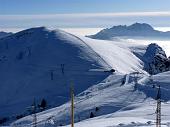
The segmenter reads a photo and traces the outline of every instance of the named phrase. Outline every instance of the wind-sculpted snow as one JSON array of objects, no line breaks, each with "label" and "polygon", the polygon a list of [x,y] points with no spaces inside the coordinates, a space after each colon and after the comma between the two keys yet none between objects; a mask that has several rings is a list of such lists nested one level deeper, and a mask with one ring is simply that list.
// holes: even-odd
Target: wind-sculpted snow
[{"label": "wind-sculpted snow", "polygon": [[81,38],[96,51],[110,66],[119,72],[126,74],[127,73],[138,71],[144,73],[146,72],[144,71],[143,70],[143,62],[134,55],[127,46],[122,46],[121,44],[115,43],[112,41],[106,41],[91,39],[85,38]]}]

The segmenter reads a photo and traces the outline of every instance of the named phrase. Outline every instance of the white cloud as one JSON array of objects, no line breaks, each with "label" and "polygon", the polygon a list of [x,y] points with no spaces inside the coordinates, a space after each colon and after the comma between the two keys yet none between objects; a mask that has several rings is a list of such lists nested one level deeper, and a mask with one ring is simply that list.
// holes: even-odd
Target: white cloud
[{"label": "white cloud", "polygon": [[170,31],[170,27],[155,27],[155,29],[161,31],[165,32]]},{"label": "white cloud", "polygon": [[130,16],[135,17],[133,16],[138,17],[145,16],[148,17],[148,16],[155,17],[169,17],[170,15],[170,11],[162,11],[164,12],[160,11],[162,12],[126,12],[110,13],[81,13],[65,14],[43,14],[27,15],[0,15],[0,20],[30,20],[35,19],[33,20],[38,19],[51,19],[68,18],[94,18],[92,17],[97,18],[97,17],[99,18],[104,17],[102,18],[111,17],[128,17]]},{"label": "white cloud", "polygon": [[89,28],[103,28],[110,27],[114,25],[126,24],[129,25],[135,22],[145,22],[157,27],[170,27],[170,13],[169,11],[166,11],[162,12],[130,12],[110,13],[83,13],[63,14],[46,14],[26,15],[0,15],[0,30],[3,29],[11,28],[20,29],[33,27],[38,26],[45,26],[57,28],[84,28],[82,27]]},{"label": "white cloud", "polygon": [[60,28],[63,30],[76,35],[80,35],[84,36],[87,35],[91,35],[95,34],[104,28]]},{"label": "white cloud", "polygon": [[11,32],[15,33],[23,30],[27,28],[0,28],[0,31]]}]

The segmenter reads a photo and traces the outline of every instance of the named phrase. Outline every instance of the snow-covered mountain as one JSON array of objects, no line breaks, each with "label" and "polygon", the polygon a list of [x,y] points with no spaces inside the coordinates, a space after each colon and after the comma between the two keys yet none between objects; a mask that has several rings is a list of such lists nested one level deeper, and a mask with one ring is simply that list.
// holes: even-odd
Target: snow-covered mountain
[{"label": "snow-covered mountain", "polygon": [[13,34],[10,32],[6,32],[0,31],[0,38],[1,38],[8,36]]},{"label": "snow-covered mountain", "polygon": [[[43,27],[39,27],[22,31],[7,37],[0,40],[0,77],[1,81],[0,90],[1,99],[0,104],[0,123],[5,117],[6,124],[10,124],[12,122],[11,126],[24,127],[29,127],[32,125],[33,117],[28,110],[35,101],[38,106],[43,98],[47,101],[47,106],[45,111],[37,110],[37,127],[53,127],[70,124],[70,85],[73,84],[75,93],[75,122],[82,121],[76,124],[77,127],[81,127],[85,126],[92,127],[100,126],[104,127],[113,126],[135,126],[137,122],[141,125],[156,124],[154,123],[155,115],[155,97],[157,93],[157,86],[161,84],[162,100],[168,104],[163,104],[164,109],[163,112],[167,117],[163,118],[163,123],[168,124],[170,116],[167,116],[168,112],[166,112],[169,102],[170,97],[169,92],[170,88],[169,83],[169,71],[152,76],[150,76],[146,67],[148,60],[152,62],[156,56],[166,57],[162,49],[156,44],[145,45],[126,43],[115,41],[97,40],[70,34],[60,30],[49,30]],[[108,121],[113,120],[112,122],[102,124],[104,120]],[[130,113],[131,119],[127,120],[128,114]],[[92,116],[96,118],[88,119]],[[102,123],[101,126],[97,124]]]},{"label": "snow-covered mountain", "polygon": [[50,108],[56,106],[60,105],[69,100],[69,89],[72,81],[74,84],[76,93],[79,93],[85,90],[90,86],[103,80],[108,74],[103,71],[112,69],[95,51],[80,39],[62,31],[50,31],[42,27],[36,28],[25,30],[8,37],[4,38],[0,40],[0,75],[1,79],[0,92],[1,99],[0,104],[0,116],[8,117],[20,115],[24,115],[28,114],[28,107],[30,107],[35,99],[38,104],[42,99],[46,99],[47,102]]},{"label": "snow-covered mountain", "polygon": [[149,37],[147,38],[157,37],[157,38],[159,37],[170,38],[170,32],[163,32],[156,30],[154,30],[154,28],[148,24],[144,23],[137,23],[133,24],[129,26],[124,25],[114,26],[111,28],[107,28],[102,30],[94,35],[87,36],[94,39],[100,39],[104,40],[113,39],[111,38],[121,36],[128,37],[126,36],[131,37]]}]

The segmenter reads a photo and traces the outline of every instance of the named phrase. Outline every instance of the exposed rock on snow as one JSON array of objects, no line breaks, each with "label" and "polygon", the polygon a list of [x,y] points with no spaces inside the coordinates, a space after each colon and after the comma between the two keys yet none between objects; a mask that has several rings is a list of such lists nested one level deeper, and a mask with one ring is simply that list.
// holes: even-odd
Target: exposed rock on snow
[{"label": "exposed rock on snow", "polygon": [[156,74],[161,72],[168,71],[170,68],[170,62],[166,55],[164,51],[161,47],[154,43],[153,43],[149,45],[148,46],[144,55],[143,58],[145,65],[145,69],[148,70],[149,73],[152,74]]}]

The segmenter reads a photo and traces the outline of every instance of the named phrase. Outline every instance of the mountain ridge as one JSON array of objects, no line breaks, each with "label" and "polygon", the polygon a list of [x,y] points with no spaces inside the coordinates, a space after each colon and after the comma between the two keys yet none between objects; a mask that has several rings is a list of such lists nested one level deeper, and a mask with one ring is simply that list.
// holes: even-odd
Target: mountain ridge
[{"label": "mountain ridge", "polygon": [[125,25],[112,26],[114,27],[104,29],[93,35],[87,36],[88,37],[95,39],[109,40],[113,38],[114,37],[121,37],[119,36],[124,37],[122,36],[127,37],[127,36],[132,37],[161,37],[170,38],[170,31],[164,32],[156,30],[150,25],[146,23],[135,23],[129,26]]},{"label": "mountain ridge", "polygon": [[12,32],[8,32],[0,31],[0,38],[6,37],[13,34]]}]

